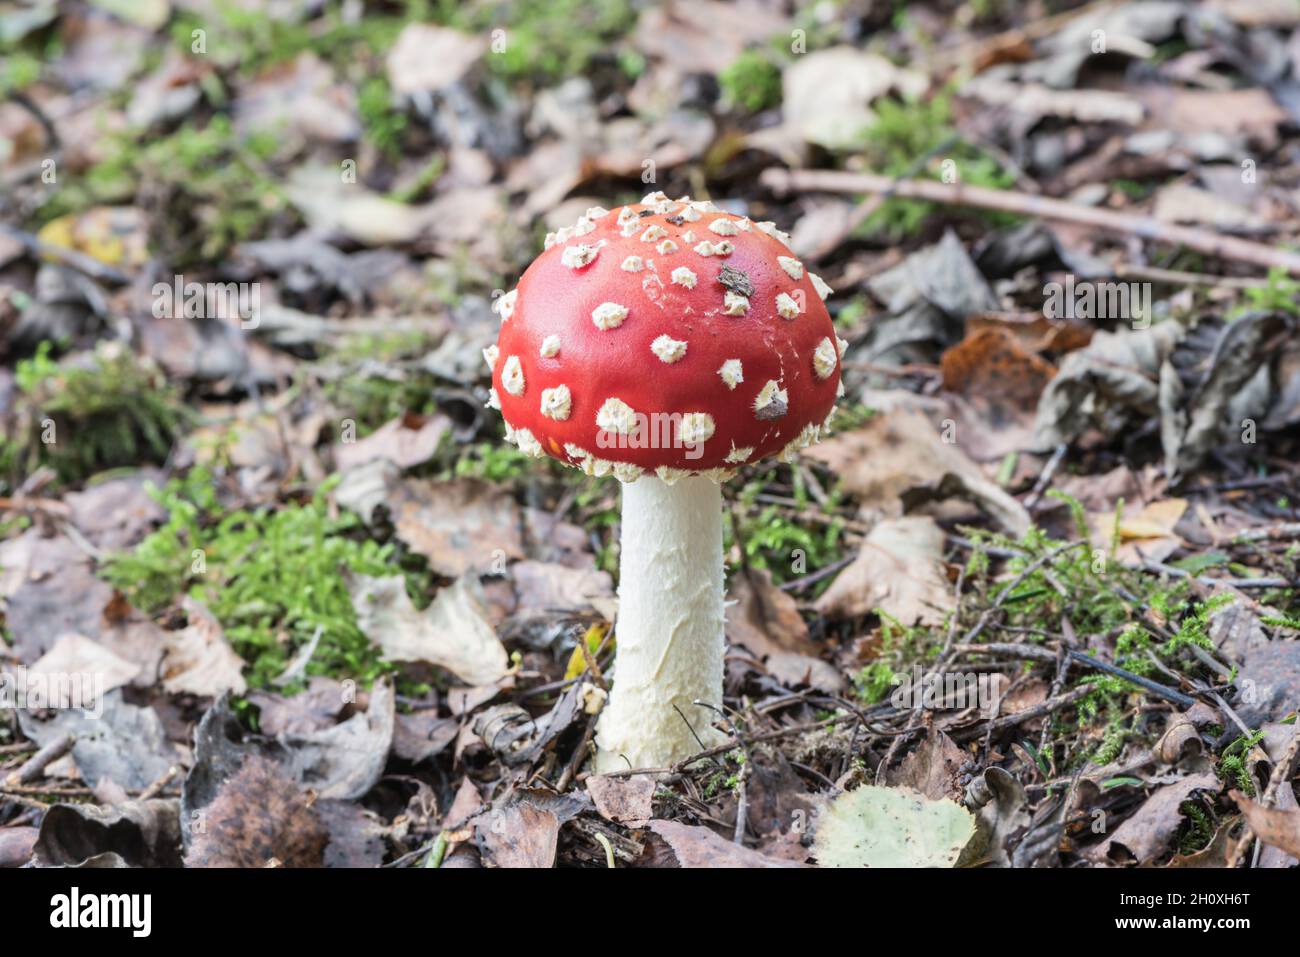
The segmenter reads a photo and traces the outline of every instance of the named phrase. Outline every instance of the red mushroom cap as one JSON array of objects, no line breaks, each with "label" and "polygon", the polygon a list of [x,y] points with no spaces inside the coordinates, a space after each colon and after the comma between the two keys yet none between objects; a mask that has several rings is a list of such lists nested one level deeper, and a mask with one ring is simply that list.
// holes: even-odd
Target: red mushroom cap
[{"label": "red mushroom cap", "polygon": [[650,470],[671,481],[685,474],[707,474],[720,481],[741,465],[778,453],[787,458],[817,439],[841,391],[839,360],[843,349],[822,299],[831,290],[794,257],[776,227],[723,212],[707,202],[674,201],[657,192],[632,205],[609,211],[594,206],[572,227],[547,236],[546,250],[527,268],[517,288],[497,301],[502,323],[497,344],[484,352],[493,377],[493,403],[502,410],[509,438],[523,450],[552,457],[596,475],[612,473],[627,482]]}]

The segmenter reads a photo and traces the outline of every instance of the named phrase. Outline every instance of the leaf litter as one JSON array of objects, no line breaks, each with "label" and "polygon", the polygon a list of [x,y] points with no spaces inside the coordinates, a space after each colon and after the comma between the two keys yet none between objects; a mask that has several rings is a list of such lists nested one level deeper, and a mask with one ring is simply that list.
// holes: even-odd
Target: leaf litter
[{"label": "leaf litter", "polygon": [[[1288,129],[1300,103],[1285,77],[1300,17],[1261,17],[1251,4],[1213,4],[1226,28],[1209,32],[1182,2],[1084,6],[1043,37],[974,11],[878,25],[715,3],[636,9],[611,0],[607,17],[575,22],[532,12],[516,27],[535,39],[500,57],[473,10],[439,12],[432,24],[367,10],[339,48],[321,40],[326,13],[304,7],[267,24],[150,4],[0,12],[6,55],[0,122],[0,602],[0,670],[33,679],[90,671],[104,680],[72,709],[70,687],[0,715],[0,863],[9,866],[882,866],[1289,866],[1297,854],[1294,723],[1300,685],[1296,436],[1300,407]],[[613,487],[522,458],[502,443],[480,354],[496,333],[490,305],[534,254],[533,230],[562,227],[589,206],[637,199],[649,155],[656,189],[710,195],[736,215],[777,222],[830,285],[847,393],[826,440],[793,463],[750,466],[729,487],[726,746],[663,773],[592,775],[586,763],[617,644],[618,493]],[[257,321],[183,308],[158,316],[145,296],[157,267],[203,284],[256,283]],[[1130,315],[1046,302],[1065,281],[1148,288]],[[802,182],[860,156],[893,185],[887,198]],[[986,680],[944,687],[941,708],[912,708],[899,693],[930,677]],[[196,16],[210,29],[211,56],[168,39]],[[967,191],[943,205],[906,187],[956,185]],[[1097,28],[1116,41],[1110,59],[1087,54]],[[719,282],[743,293],[756,278],[727,266]],[[47,190],[39,162],[53,154],[60,188]],[[785,54],[792,28],[808,33],[808,52]]]}]

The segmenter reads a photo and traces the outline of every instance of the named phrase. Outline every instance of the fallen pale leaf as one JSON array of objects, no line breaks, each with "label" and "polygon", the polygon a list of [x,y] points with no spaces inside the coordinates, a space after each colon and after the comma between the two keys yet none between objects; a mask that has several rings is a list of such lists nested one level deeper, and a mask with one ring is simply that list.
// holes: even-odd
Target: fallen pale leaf
[{"label": "fallen pale leaf", "polygon": [[836,578],[815,605],[818,611],[831,616],[848,617],[863,615],[876,611],[892,616],[905,625],[942,623],[953,606],[953,594],[943,570],[943,532],[931,518],[910,516],[881,522],[874,527],[862,544],[858,556]]},{"label": "fallen pale leaf", "polygon": [[910,789],[864,786],[841,795],[831,802],[818,821],[814,850],[821,867],[949,868],[955,865],[965,847],[975,835],[975,818],[964,808],[949,799],[932,800]]},{"label": "fallen pale leaf", "polygon": [[354,575],[349,584],[359,627],[381,650],[385,658],[395,661],[426,662],[444,668],[471,685],[485,685],[497,681],[508,672],[508,655],[487,618],[477,577],[471,573],[440,590],[427,609],[417,611],[406,591],[405,579],[400,575],[382,578]]}]

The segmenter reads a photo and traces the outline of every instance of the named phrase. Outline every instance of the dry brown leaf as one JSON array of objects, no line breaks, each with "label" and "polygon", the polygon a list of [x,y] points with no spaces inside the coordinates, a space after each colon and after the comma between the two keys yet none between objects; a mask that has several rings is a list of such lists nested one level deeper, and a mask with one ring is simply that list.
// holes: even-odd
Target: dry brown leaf
[{"label": "dry brown leaf", "polygon": [[784,121],[808,141],[832,149],[860,147],[862,131],[875,124],[876,116],[870,105],[893,90],[908,96],[920,96],[930,84],[924,74],[899,67],[883,56],[846,46],[804,53],[782,71]]},{"label": "dry brown leaf", "polygon": [[1017,418],[1032,417],[1042,390],[1055,373],[1054,367],[1022,346],[1013,334],[1004,329],[987,326],[968,333],[964,340],[943,353],[940,363],[944,388],[967,397],[1011,407],[1003,416]]},{"label": "dry brown leaf", "polygon": [[356,95],[351,85],[337,82],[332,68],[312,52],[303,52],[291,61],[273,65],[242,86],[232,108],[236,128],[241,135],[264,132],[301,143],[301,138],[324,143],[352,143],[360,137],[361,125],[356,114]]},{"label": "dry brown leaf", "polygon": [[287,697],[271,691],[253,690],[247,696],[248,700],[259,708],[259,727],[266,735],[277,736],[284,734],[305,734],[326,729],[338,723],[338,717],[352,696],[340,681],[322,676],[311,676],[305,690]]},{"label": "dry brown leaf", "polygon": [[1162,537],[1173,534],[1173,529],[1186,510],[1188,504],[1185,499],[1173,498],[1150,503],[1135,514],[1123,514],[1120,519],[1118,529],[1122,540]]},{"label": "dry brown leaf", "polygon": [[986,327],[967,334],[964,340],[942,354],[941,363],[944,390],[960,395],[964,400],[956,415],[958,437],[972,431],[980,435],[980,449],[971,451],[984,459],[997,458],[1032,445],[1034,422],[1039,396],[1055,374],[1054,366],[1025,348],[1011,332],[1000,328]]},{"label": "dry brown leaf", "polygon": [[387,246],[408,243],[424,235],[430,224],[427,209],[408,205],[387,198],[360,185],[343,183],[336,167],[306,164],[295,169],[284,183],[284,193],[312,228],[323,235],[341,235],[367,246]]},{"label": "dry brown leaf", "polygon": [[805,686],[830,694],[837,694],[844,689],[844,677],[833,665],[814,656],[782,651],[776,651],[769,655],[766,664],[767,671],[785,687],[790,688]]},{"label": "dry brown leaf", "polygon": [[550,810],[535,807],[527,802],[520,802],[491,811],[477,819],[475,826],[484,857],[484,863],[490,866],[508,868],[549,868],[554,866],[558,844],[560,821]]},{"label": "dry brown leaf", "polygon": [[945,798],[960,801],[966,788],[961,779],[962,769],[971,756],[946,734],[936,729],[931,729],[924,741],[906,754],[899,767],[888,775],[889,785],[908,787],[934,800]]},{"label": "dry brown leaf", "polygon": [[1228,136],[1247,136],[1264,146],[1276,141],[1278,126],[1289,121],[1287,114],[1274,100],[1266,88],[1260,87],[1229,90],[1196,90],[1167,85],[1144,84],[1129,93],[1145,106],[1149,115],[1159,118],[1160,128],[1186,134],[1216,132]]},{"label": "dry brown leaf", "polygon": [[146,485],[162,486],[166,479],[159,469],[143,469],[128,475],[122,475],[89,485],[84,490],[67,494],[64,499],[70,508],[74,524],[92,544],[105,551],[117,551],[135,544],[167,517],[166,512],[149,493]]},{"label": "dry brown leaf", "polygon": [[726,635],[729,642],[743,646],[756,656],[762,657],[781,652],[793,652],[804,655],[816,655],[818,646],[809,639],[807,624],[799,613],[796,601],[787,593],[773,584],[769,573],[765,569],[743,568],[731,578],[729,596],[736,604],[727,610]]},{"label": "dry brown leaf", "polygon": [[431,24],[414,22],[404,28],[389,52],[386,65],[388,80],[394,92],[403,95],[436,92],[458,81],[480,58],[487,49],[488,39],[486,35],[465,33]]},{"label": "dry brown leaf", "polygon": [[950,486],[990,515],[996,523],[1012,534],[1021,535],[1032,524],[1024,506],[990,481],[961,448],[963,431],[958,430],[955,442],[946,442],[925,414],[901,406],[873,417],[864,426],[810,447],[804,454],[825,464],[838,475],[845,490],[858,497],[864,509],[888,515],[898,515],[903,492],[940,485],[948,475],[958,479]]},{"label": "dry brown leaf", "polygon": [[1060,90],[1037,84],[1013,83],[982,75],[962,85],[961,94],[974,97],[992,107],[1009,108],[1019,113],[1035,117],[1059,117],[1083,123],[1113,123],[1135,126],[1142,122],[1144,115],[1143,105],[1127,92],[1092,89]]},{"label": "dry brown leaf", "polygon": [[677,822],[662,820],[655,820],[650,823],[650,828],[668,843],[682,868],[740,868],[805,867],[801,863],[769,857],[726,839],[706,827],[685,825]]},{"label": "dry brown leaf", "polygon": [[682,73],[717,73],[732,63],[749,44],[765,43],[771,36],[784,30],[787,24],[786,18],[773,15],[770,7],[745,0],[738,3],[726,3],[715,0],[698,0],[689,4],[654,5],[648,8],[638,20],[634,37],[636,49],[646,56],[660,59]]},{"label": "dry brown leaf", "polygon": [[87,555],[64,536],[44,537],[36,527],[15,538],[0,544],[0,597],[5,599],[5,626],[11,637],[13,648],[21,661],[32,662],[47,652],[59,638],[71,633],[97,639],[104,624],[103,612],[113,598],[113,589],[95,575]]},{"label": "dry brown leaf", "polygon": [[858,556],[839,574],[815,605],[820,613],[840,617],[860,616],[878,610],[895,618],[905,625],[919,624],[940,625],[953,606],[953,594],[943,569],[943,532],[931,518],[913,516],[883,521],[875,526],[862,543]]},{"label": "dry brown leaf", "polygon": [[1159,189],[1156,194],[1153,212],[1154,218],[1163,222],[1199,224],[1225,230],[1240,229],[1258,222],[1258,216],[1249,209],[1214,192],[1184,183],[1173,183]]},{"label": "dry brown leaf", "polygon": [[30,861],[39,832],[37,827],[7,826],[0,828],[0,869],[21,867]]},{"label": "dry brown leaf", "polygon": [[[1154,501],[1136,511],[1123,510],[1118,524],[1119,544],[1113,556],[1115,560],[1127,565],[1137,565],[1144,561],[1162,561],[1184,543],[1173,531],[1189,505],[1185,499],[1173,498]],[[1099,549],[1110,549],[1115,535],[1116,525],[1114,511],[1089,514],[1092,543]]]},{"label": "dry brown leaf", "polygon": [[592,799],[599,814],[607,820],[640,828],[652,817],[652,806],[656,785],[651,775],[636,775],[621,778],[599,775],[592,775],[586,779],[586,788]]},{"label": "dry brown leaf", "polygon": [[[131,683],[142,671],[138,664],[123,659],[101,644],[77,634],[69,634],[60,638],[47,653],[29,666],[29,677],[46,675],[54,679],[58,676],[84,675],[93,678],[94,686],[91,690],[96,697],[118,687]],[[49,685],[50,694],[58,696],[49,702],[49,707],[68,708],[75,705],[68,697],[72,689],[63,680],[50,680]],[[90,701],[75,706],[90,707]]]},{"label": "dry brown leaf", "polygon": [[456,480],[445,482],[410,480],[400,486],[397,500],[390,503],[397,534],[412,550],[428,559],[431,568],[443,576],[456,577],[471,569],[487,569],[499,560],[503,567],[506,560],[524,558],[518,508],[509,492],[490,483],[473,480]]},{"label": "dry brown leaf", "polygon": [[[1265,844],[1256,863],[1259,868],[1290,868],[1300,864],[1300,857],[1294,856],[1279,847]],[[1284,782],[1278,789],[1275,806],[1277,810],[1300,814],[1300,804],[1297,800],[1291,783]],[[1293,731],[1292,726],[1286,726],[1288,731]]]},{"label": "dry brown leaf", "polygon": [[1233,21],[1245,27],[1290,27],[1300,23],[1300,7],[1290,0],[1207,0],[1204,6],[1207,12],[1212,11],[1221,13]]},{"label": "dry brown leaf", "polygon": [[[1265,844],[1278,849],[1293,858],[1300,858],[1300,810],[1275,807],[1266,807],[1234,789],[1229,795],[1242,811],[1252,831]],[[1290,784],[1283,784],[1288,789]]]},{"label": "dry brown leaf", "polygon": [[240,695],[248,688],[241,672],[245,664],[226,641],[221,623],[198,601],[186,596],[181,603],[188,616],[189,625],[180,631],[164,633],[165,651],[162,668],[163,688],[170,693],[188,693],[203,697],[215,697],[227,691]]},{"label": "dry brown leaf", "polygon": [[568,614],[595,611],[607,620],[613,620],[617,607],[611,576],[606,572],[595,569],[575,569],[556,563],[534,561],[530,559],[511,564],[509,572],[517,598],[516,610],[522,612],[544,612],[552,614]]},{"label": "dry brown leaf", "polygon": [[1107,839],[1089,851],[1089,855],[1094,861],[1118,863],[1122,860],[1117,851],[1122,848],[1140,864],[1149,863],[1164,853],[1183,822],[1181,805],[1197,791],[1205,790],[1217,792],[1221,785],[1214,772],[1203,772],[1159,787],[1133,815],[1125,820]]},{"label": "dry brown leaf", "polygon": [[1073,320],[1049,318],[1040,313],[979,313],[966,318],[966,331],[968,336],[985,329],[998,329],[1011,334],[1026,348],[1036,353],[1047,351],[1062,353],[1085,347],[1091,340],[1094,330],[1088,326]]},{"label": "dry brown leaf", "polygon": [[349,443],[339,443],[334,446],[335,467],[342,472],[380,459],[387,459],[403,470],[424,462],[434,455],[443,437],[451,427],[451,421],[444,415],[423,416],[413,413],[408,413],[387,423],[365,438]]}]

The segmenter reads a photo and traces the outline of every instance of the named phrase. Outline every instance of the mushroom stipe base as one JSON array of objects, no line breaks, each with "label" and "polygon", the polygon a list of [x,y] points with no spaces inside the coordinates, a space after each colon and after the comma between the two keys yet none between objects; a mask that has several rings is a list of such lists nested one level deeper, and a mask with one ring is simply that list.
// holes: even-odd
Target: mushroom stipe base
[{"label": "mushroom stipe base", "polygon": [[651,476],[623,485],[617,652],[611,695],[597,725],[596,771],[606,773],[632,768],[665,767],[725,739],[713,726],[719,713],[694,703],[701,700],[714,708],[721,707],[724,649],[722,497],[720,485],[706,477],[689,477],[670,484]]}]

